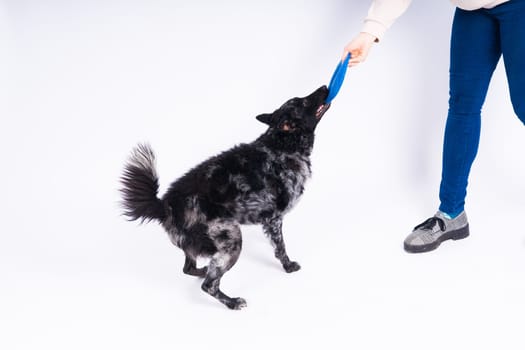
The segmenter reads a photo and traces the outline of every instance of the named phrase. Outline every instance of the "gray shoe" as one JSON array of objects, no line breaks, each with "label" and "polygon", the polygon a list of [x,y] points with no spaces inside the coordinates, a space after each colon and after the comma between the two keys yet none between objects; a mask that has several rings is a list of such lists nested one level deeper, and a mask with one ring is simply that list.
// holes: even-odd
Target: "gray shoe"
[{"label": "gray shoe", "polygon": [[407,252],[416,253],[431,251],[439,247],[442,242],[450,239],[457,240],[465,238],[469,236],[469,226],[466,214],[464,211],[454,219],[447,219],[442,212],[438,211],[434,216],[414,228],[413,232],[404,240],[404,248]]}]

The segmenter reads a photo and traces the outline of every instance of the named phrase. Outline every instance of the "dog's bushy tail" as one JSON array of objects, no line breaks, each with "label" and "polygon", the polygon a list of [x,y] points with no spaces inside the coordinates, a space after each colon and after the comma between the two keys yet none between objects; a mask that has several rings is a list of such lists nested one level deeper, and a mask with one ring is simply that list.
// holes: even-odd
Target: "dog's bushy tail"
[{"label": "dog's bushy tail", "polygon": [[162,201],[158,197],[159,184],[155,166],[155,156],[151,147],[147,144],[138,144],[133,150],[129,159],[125,166],[121,180],[122,188],[120,189],[123,199],[121,203],[125,214],[131,221],[141,219],[141,222],[148,222],[155,219],[162,221],[165,219],[166,215]]}]

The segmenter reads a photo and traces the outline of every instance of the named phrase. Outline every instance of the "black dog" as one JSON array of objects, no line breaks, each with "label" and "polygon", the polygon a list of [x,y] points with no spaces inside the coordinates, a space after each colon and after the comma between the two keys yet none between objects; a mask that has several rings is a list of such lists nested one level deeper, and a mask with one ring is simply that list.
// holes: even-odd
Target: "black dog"
[{"label": "black dog", "polygon": [[[305,182],[311,175],[309,158],[314,144],[314,131],[319,121],[330,105],[324,102],[328,94],[327,86],[323,86],[307,97],[291,99],[274,112],[257,116],[258,120],[268,125],[267,131],[252,143],[239,145],[200,164],[172,184],[162,199],[158,198],[158,179],[155,168],[155,158],[150,146],[139,144],[132,154],[121,177],[124,214],[132,220],[159,221],[167,232],[172,242],[185,252],[184,273],[204,277],[202,289],[232,309],[239,309],[247,305],[243,298],[230,298],[219,289],[220,279],[236,262],[240,254],[242,242],[240,224],[262,224],[264,232],[270,238],[275,250],[275,255],[281,262],[286,272],[293,272],[300,269],[299,263],[290,260],[286,252],[282,234],[282,218],[296,203],[303,192]],[[196,257],[211,257],[208,267],[196,268]]]}]

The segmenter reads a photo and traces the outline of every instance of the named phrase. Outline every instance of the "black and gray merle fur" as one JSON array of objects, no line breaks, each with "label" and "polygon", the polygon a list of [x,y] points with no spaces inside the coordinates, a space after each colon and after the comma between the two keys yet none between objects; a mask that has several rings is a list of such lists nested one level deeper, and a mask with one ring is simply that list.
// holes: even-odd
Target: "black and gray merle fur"
[{"label": "black and gray merle fur", "polygon": [[[292,98],[271,114],[257,115],[258,120],[268,125],[267,131],[252,143],[239,145],[201,163],[173,183],[162,198],[158,197],[159,182],[155,167],[155,157],[151,148],[146,144],[139,145],[134,149],[121,177],[124,214],[131,220],[158,221],[167,232],[173,244],[182,249],[185,254],[184,273],[205,278],[201,288],[231,309],[239,309],[247,305],[243,298],[230,298],[219,289],[220,279],[237,261],[241,251],[242,241],[240,224],[262,224],[264,233],[269,237],[275,250],[275,255],[287,273],[300,270],[300,265],[288,257],[282,235],[282,218],[296,203],[303,192],[306,180],[311,176],[310,157],[314,142],[314,129],[330,105],[324,102],[329,92],[325,85],[306,97],[302,98]],[[196,268],[197,257],[209,257],[210,261],[207,267]]]}]

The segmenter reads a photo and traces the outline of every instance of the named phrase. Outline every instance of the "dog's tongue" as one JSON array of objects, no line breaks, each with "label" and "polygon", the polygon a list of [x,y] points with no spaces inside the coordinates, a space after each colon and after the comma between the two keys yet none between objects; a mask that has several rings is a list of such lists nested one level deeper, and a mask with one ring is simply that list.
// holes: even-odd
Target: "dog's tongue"
[{"label": "dog's tongue", "polygon": [[318,118],[319,119],[326,111],[330,106],[330,103],[326,103],[321,105],[320,105],[316,112],[316,118]]}]

